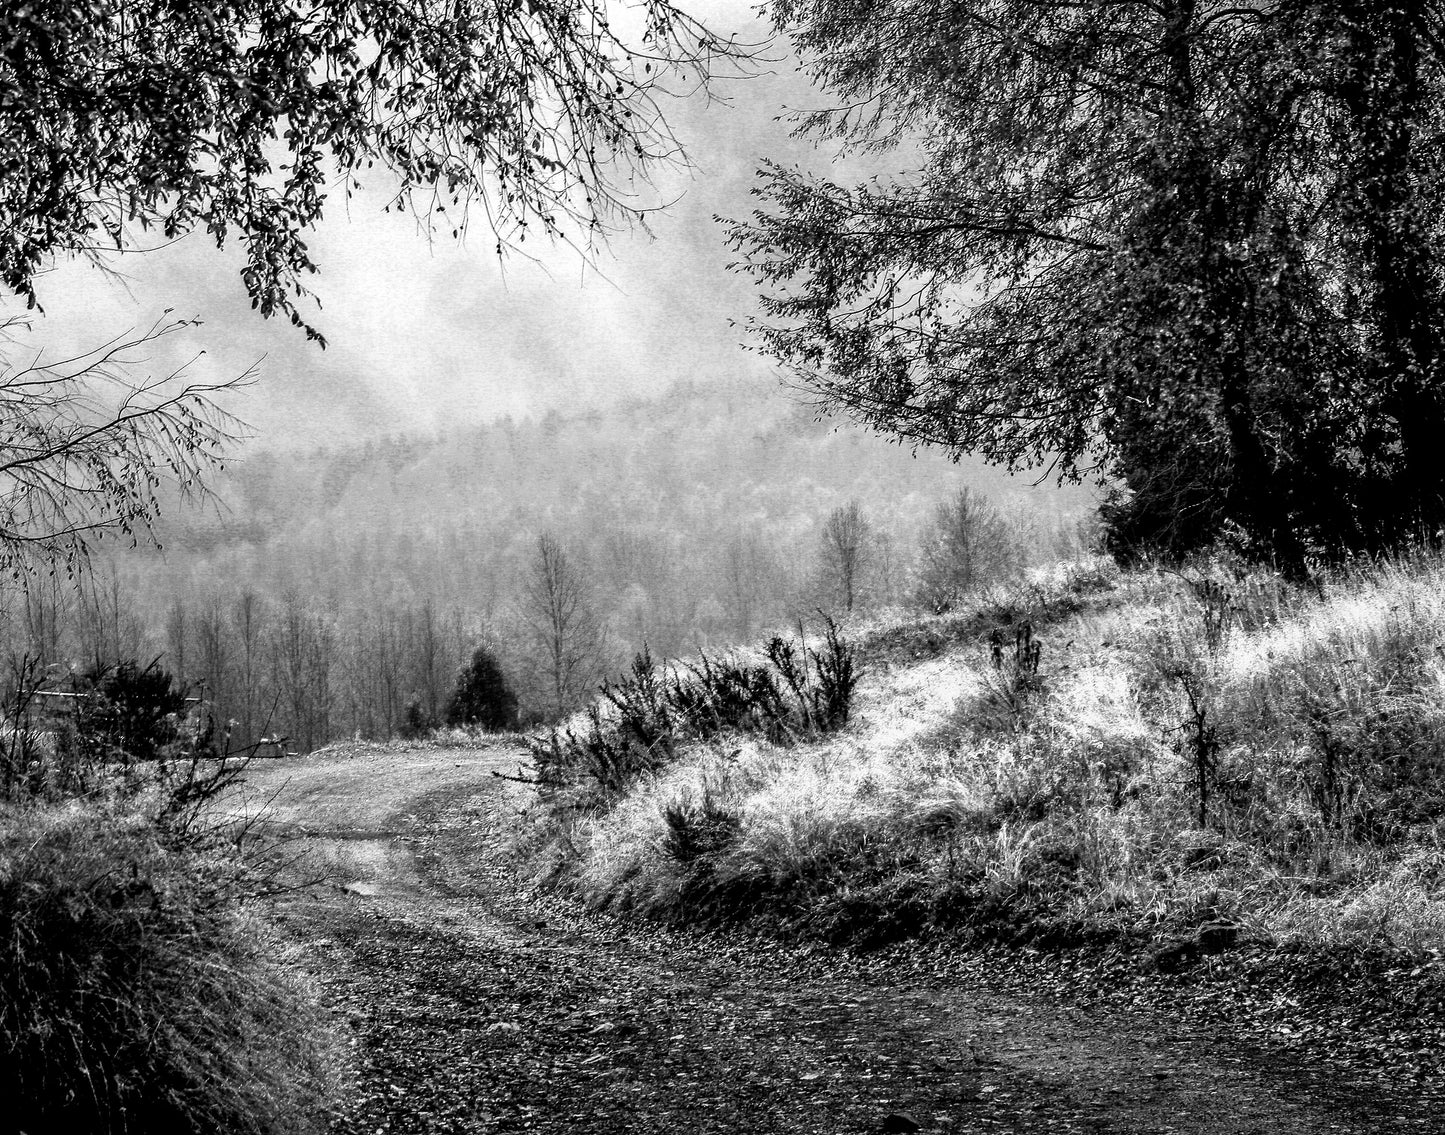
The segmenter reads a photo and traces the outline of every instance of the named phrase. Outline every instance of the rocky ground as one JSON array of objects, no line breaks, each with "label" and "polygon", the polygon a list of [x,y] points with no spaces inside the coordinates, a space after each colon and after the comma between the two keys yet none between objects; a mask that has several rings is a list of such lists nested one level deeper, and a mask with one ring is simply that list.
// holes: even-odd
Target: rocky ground
[{"label": "rocky ground", "polygon": [[623,922],[519,891],[497,855],[513,806],[508,786],[490,772],[515,767],[517,752],[502,745],[482,750],[341,751],[256,767],[249,776],[250,808],[269,802],[269,825],[300,872],[327,879],[282,901],[279,914],[353,1038],[356,1075],[333,1122],[336,1133],[519,1131],[601,1133],[1095,1132],[1285,1135],[1290,1132],[1445,1132],[1445,1118],[1427,1085],[1333,1061],[1326,1055],[1172,1009],[1170,1000],[1077,998],[1058,982],[1039,983],[936,947],[865,957],[733,933],[688,933]]}]

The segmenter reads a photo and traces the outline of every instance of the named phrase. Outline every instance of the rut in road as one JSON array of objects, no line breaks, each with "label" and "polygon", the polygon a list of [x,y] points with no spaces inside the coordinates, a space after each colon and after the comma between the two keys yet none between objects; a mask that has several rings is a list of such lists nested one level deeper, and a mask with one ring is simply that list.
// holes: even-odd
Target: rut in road
[{"label": "rut in road", "polygon": [[1438,1130],[1433,1117],[1364,1089],[1356,1089],[1154,1019],[1116,1017],[1102,1022],[1056,1004],[1026,1002],[918,965],[911,966],[724,934],[680,934],[587,914],[567,903],[520,894],[495,852],[508,819],[507,791],[489,771],[516,762],[515,751],[429,752],[321,758],[261,771],[255,787],[274,792],[275,823],[300,834],[311,855],[331,863],[340,881],[325,899],[314,895],[289,902],[284,915],[333,1003],[347,1014],[357,1042],[359,1077],[334,1125],[337,1132],[766,1132],[834,1135],[895,1130],[1166,1133],[1225,1135]]}]

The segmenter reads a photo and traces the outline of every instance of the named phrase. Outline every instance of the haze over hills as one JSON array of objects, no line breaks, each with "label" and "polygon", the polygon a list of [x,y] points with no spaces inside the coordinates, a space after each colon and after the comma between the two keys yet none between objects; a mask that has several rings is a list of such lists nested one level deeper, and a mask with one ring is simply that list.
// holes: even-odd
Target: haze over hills
[{"label": "haze over hills", "polygon": [[[964,485],[982,493],[1043,544],[1091,511],[1090,489],[1038,486],[971,459],[955,464],[934,450],[911,451],[851,426],[816,422],[808,409],[780,396],[760,398],[753,386],[711,388],[682,384],[656,400],[635,400],[608,411],[504,421],[430,437],[406,436],[302,453],[257,450],[246,455],[217,487],[227,507],[172,519],[163,560],[146,559],[172,590],[225,582],[268,590],[294,589],[338,603],[412,598],[493,610],[492,596],[520,573],[539,532],[550,531],[589,566],[596,586],[617,591],[654,582],[658,571],[687,577],[696,603],[711,595],[726,603],[719,577],[727,549],[751,540],[775,554],[792,587],[805,586],[822,524],[831,510],[852,500],[905,562],[934,506]],[[902,574],[880,599],[896,599],[905,583]]]},{"label": "haze over hills", "polygon": [[[838,603],[819,574],[820,532],[831,511],[854,501],[873,532],[859,604],[873,606],[907,602],[921,534],[938,504],[966,486],[987,496],[1014,522],[1035,559],[1068,554],[1077,547],[1077,524],[1093,510],[1090,489],[1041,487],[969,459],[955,464],[935,451],[912,452],[855,428],[816,422],[808,409],[780,396],[760,397],[756,387],[678,385],[662,397],[595,411],[463,428],[436,437],[401,436],[305,452],[249,449],[215,485],[223,507],[168,512],[161,552],[142,550],[109,556],[71,618],[74,629],[38,651],[50,660],[165,656],[166,666],[218,695],[232,686],[239,653],[254,655],[251,667],[280,666],[284,648],[266,635],[290,624],[293,654],[334,658],[302,682],[299,660],[241,699],[257,714],[265,685],[290,692],[298,682],[314,689],[291,706],[288,731],[316,744],[336,734],[391,732],[411,699],[436,717],[463,658],[482,640],[494,645],[526,701],[545,701],[526,600],[542,532],[557,538],[604,634],[590,677],[619,669],[645,645],[661,658],[753,639],[765,629]],[[248,595],[260,620],[255,642],[238,635],[238,603]],[[381,694],[360,680],[380,652],[394,654]]]}]

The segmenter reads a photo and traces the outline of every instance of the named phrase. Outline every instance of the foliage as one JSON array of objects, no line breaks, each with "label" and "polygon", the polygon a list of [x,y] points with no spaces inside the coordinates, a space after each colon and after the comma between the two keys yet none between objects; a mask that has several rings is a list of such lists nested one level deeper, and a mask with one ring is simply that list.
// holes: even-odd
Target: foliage
[{"label": "foliage", "polygon": [[1073,478],[1104,474],[1119,485],[1106,516],[1115,547],[1183,555],[1224,539],[1301,575],[1310,554],[1379,548],[1437,530],[1445,519],[1445,476],[1429,442],[1445,421],[1439,313],[1442,162],[1425,144],[1445,103],[1438,12],[1425,6],[1355,2],[1227,6],[1139,1],[1079,7],[1028,0],[978,0],[941,11],[927,0],[891,0],[865,19],[829,0],[778,0],[770,9],[839,106],[804,117],[802,127],[850,152],[896,152],[915,175],[848,186],[770,164],[756,190],[765,208],[733,226],[730,239],[765,293],[755,341],[832,407],[899,437]]},{"label": "foliage", "polygon": [[517,722],[518,701],[493,651],[484,646],[478,646],[460,675],[445,712],[445,723],[450,726],[477,725],[492,732],[512,728]]},{"label": "foliage", "polygon": [[96,665],[82,675],[76,687],[76,711],[73,718],[74,742],[84,758],[96,763],[109,762],[126,765],[155,760],[181,738],[180,722],[186,714],[187,703],[184,692],[174,686],[173,676],[159,666],[159,658],[142,668],[133,658],[114,665]]},{"label": "foliage", "polygon": [[589,241],[602,223],[637,214],[633,179],[656,163],[676,160],[678,151],[657,103],[670,73],[705,82],[711,66],[741,54],[665,0],[647,0],[634,21],[614,22],[607,2],[454,3],[443,12],[423,1],[274,4],[248,0],[219,9],[173,0],[97,0],[84,5],[40,4],[8,8],[0,24],[0,268],[6,286],[34,300],[36,273],[55,255],[138,247],[148,232],[165,241],[202,228],[219,244],[238,238],[247,256],[242,279],[254,307],[306,326],[296,306],[303,276],[316,270],[305,239],[338,183],[349,196],[374,164],[396,179],[393,206],[412,209],[424,224],[460,232],[478,211],[501,240],[524,240],[529,229]]},{"label": "foliage", "polygon": [[845,728],[858,675],[853,651],[834,621],[825,615],[823,649],[809,649],[775,636],[767,646],[767,665],[754,665],[736,657],[717,659],[701,654],[697,661],[668,671],[656,666],[646,649],[636,656],[629,674],[600,688],[600,703],[588,707],[584,733],[567,728],[530,742],[536,784],[549,796],[581,786],[581,796],[568,801],[586,808],[610,806],[646,775],[658,772],[677,760],[683,744],[734,735],[758,735],[783,746]]},{"label": "foliage", "polygon": [[203,841],[176,841],[143,810],[74,804],[56,809],[5,806],[0,819],[0,1086],[15,1130],[289,1132],[316,1129],[330,1089],[335,1049],[308,991],[278,956],[279,944],[239,911],[237,866]]}]

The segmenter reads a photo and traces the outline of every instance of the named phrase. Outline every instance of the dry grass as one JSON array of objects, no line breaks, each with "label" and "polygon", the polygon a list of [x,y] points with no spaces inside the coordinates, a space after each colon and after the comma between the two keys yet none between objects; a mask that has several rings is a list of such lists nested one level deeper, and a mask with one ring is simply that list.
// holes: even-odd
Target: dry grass
[{"label": "dry grass", "polygon": [[138,797],[122,803],[82,802],[4,807],[0,814],[0,1092],[16,1130],[95,1132],[296,1132],[319,1129],[337,1065],[334,1037],[280,943],[241,906],[236,862],[202,838],[172,839]]},{"label": "dry grass", "polygon": [[[1098,565],[1032,581],[1012,596],[990,596],[971,614],[852,629],[868,660],[851,726],[837,737],[789,748],[741,738],[685,748],[678,763],[637,782],[615,808],[556,821],[564,871],[590,899],[688,916],[762,911],[843,936],[948,925],[1012,938],[1151,937],[1226,918],[1264,938],[1312,943],[1445,947],[1445,562],[1424,554],[1331,577],[1317,593],[1211,562],[1183,572],[1110,573]],[[1044,645],[1036,676],[1013,667],[1013,633],[1026,620]],[[995,625],[1005,630],[1002,667],[987,638]]]}]

